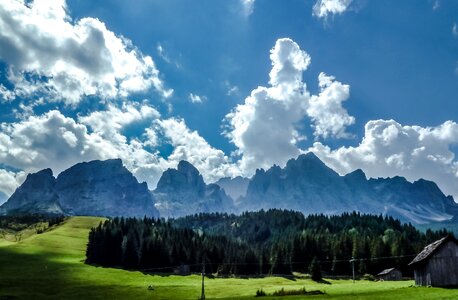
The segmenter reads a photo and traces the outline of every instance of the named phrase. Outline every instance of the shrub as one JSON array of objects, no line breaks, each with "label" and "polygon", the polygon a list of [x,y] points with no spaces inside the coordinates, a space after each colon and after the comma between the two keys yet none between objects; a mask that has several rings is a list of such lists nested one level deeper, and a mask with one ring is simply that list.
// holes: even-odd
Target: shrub
[{"label": "shrub", "polygon": [[258,297],[267,296],[267,295],[262,289],[258,289],[256,293],[256,296],[254,297]]},{"label": "shrub", "polygon": [[364,274],[362,277],[363,280],[371,281],[375,281],[376,278],[371,274]]}]

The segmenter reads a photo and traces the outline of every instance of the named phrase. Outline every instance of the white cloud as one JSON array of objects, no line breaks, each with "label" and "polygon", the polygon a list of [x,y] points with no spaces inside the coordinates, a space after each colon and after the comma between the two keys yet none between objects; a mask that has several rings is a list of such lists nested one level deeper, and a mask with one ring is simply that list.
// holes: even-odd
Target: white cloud
[{"label": "white cloud", "polygon": [[7,196],[9,196],[14,192],[18,185],[20,185],[25,179],[25,173],[21,171],[17,172],[14,172],[3,169],[0,169],[0,192],[2,192]]},{"label": "white cloud", "polygon": [[222,177],[239,175],[240,173],[238,169],[222,151],[211,146],[204,138],[199,135],[197,131],[191,131],[186,125],[184,120],[172,118],[171,119],[159,120],[158,124],[162,130],[165,137],[175,149],[173,151],[168,158],[168,162],[172,165],[176,165],[181,160],[186,160],[193,164],[202,174],[206,182],[213,182]]},{"label": "white cloud", "polygon": [[259,87],[252,91],[250,96],[245,99],[245,103],[238,106],[225,117],[229,125],[226,134],[237,147],[237,154],[242,155],[240,162],[240,168],[247,174],[252,173],[258,167],[269,167],[273,164],[283,165],[287,160],[300,154],[302,150],[298,148],[297,142],[306,138],[299,133],[298,126],[306,118],[310,117],[314,123],[315,135],[326,137],[332,136],[341,137],[346,136],[345,127],[354,121],[341,106],[341,103],[348,98],[349,87],[338,82],[332,77],[323,74],[319,77],[321,92],[319,96],[310,96],[302,79],[302,72],[306,70],[311,60],[310,56],[304,51],[290,38],[278,39],[271,53],[272,69],[270,73],[270,87]]},{"label": "white cloud", "polygon": [[2,0],[0,7],[0,58],[8,64],[10,69],[8,79],[15,85],[14,94],[24,97],[29,97],[39,93],[45,94],[47,98],[56,101],[63,101],[68,104],[77,104],[85,95],[97,95],[103,98],[125,97],[132,93],[146,91],[153,87],[164,97],[171,96],[172,90],[165,88],[155,64],[150,56],[144,55],[133,45],[131,41],[108,30],[104,23],[94,18],[84,18],[73,22],[66,12],[67,8],[64,0],[45,1],[39,0],[28,2],[9,0]]},{"label": "white cloud", "polygon": [[2,102],[7,101],[5,102],[10,102],[16,98],[16,97],[15,93],[9,90],[2,84],[0,84],[0,99],[4,99],[3,100]]},{"label": "white cloud", "polygon": [[313,15],[320,18],[326,18],[330,15],[341,14],[345,12],[348,8],[352,2],[354,0],[317,0],[313,7]]},{"label": "white cloud", "polygon": [[163,46],[159,43],[158,42],[156,49],[158,54],[165,62],[170,63],[171,63],[171,61],[169,57],[167,55]]},{"label": "white cloud", "polygon": [[207,97],[205,96],[200,96],[196,94],[190,93],[188,99],[189,97],[189,100],[193,103],[202,103],[203,101],[207,99]]},{"label": "white cloud", "polygon": [[398,175],[403,176],[410,180],[415,180],[422,178],[435,181],[446,194],[451,194],[458,200],[458,161],[450,147],[458,144],[458,123],[448,121],[436,127],[404,126],[392,120],[372,120],[365,125],[365,134],[359,145],[354,147],[342,147],[333,149],[317,141],[309,150],[314,152],[330,166],[343,175],[360,167],[371,177],[390,177]]},{"label": "white cloud", "polygon": [[138,122],[156,119],[160,117],[160,113],[154,108],[146,104],[141,105],[133,103],[123,103],[121,108],[111,105],[108,106],[107,110],[93,112],[86,116],[81,116],[78,118],[80,123],[90,126],[90,128],[101,136],[108,140],[119,143],[124,143],[128,140],[121,132],[122,129],[131,124]]},{"label": "white cloud", "polygon": [[329,76],[322,72],[319,75],[319,85],[321,90],[318,96],[313,95],[310,100],[307,113],[311,118],[314,123],[313,127],[315,128],[315,136],[322,136],[326,138],[329,136],[335,136],[339,138],[344,138],[349,137],[349,134],[344,131],[346,127],[353,124],[355,120],[354,117],[348,115],[347,111],[342,106],[342,102],[348,100],[350,93],[350,87],[335,80],[334,76]]},{"label": "white cloud", "polygon": [[239,90],[238,86],[232,86],[228,87],[228,89],[226,95],[228,96],[235,95],[239,94]]},{"label": "white cloud", "polygon": [[241,5],[242,5],[242,11],[243,15],[248,17],[249,16],[253,13],[254,10],[255,0],[239,0]]}]

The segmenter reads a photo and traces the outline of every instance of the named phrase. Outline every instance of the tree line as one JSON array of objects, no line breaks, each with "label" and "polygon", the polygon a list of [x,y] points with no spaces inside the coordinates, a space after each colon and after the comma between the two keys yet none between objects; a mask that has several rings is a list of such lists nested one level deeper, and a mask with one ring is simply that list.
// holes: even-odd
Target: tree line
[{"label": "tree line", "polygon": [[246,212],[240,215],[221,213],[204,213],[171,220],[146,218],[142,219],[124,218],[115,218],[101,223],[90,231],[86,256],[89,263],[107,266],[163,272],[171,272],[174,266],[187,265],[195,272],[200,271],[202,261],[205,260],[206,270],[210,273],[243,275],[254,274],[290,274],[294,271],[306,272],[318,268],[330,275],[350,275],[352,271],[349,260],[355,257],[355,270],[361,274],[369,273],[375,274],[388,267],[397,267],[407,274],[412,271],[406,266],[424,246],[448,234],[446,230],[420,232],[412,224],[404,224],[392,217],[368,215],[356,213],[345,213],[339,216],[311,215],[305,217],[301,212],[273,209],[268,211]]}]

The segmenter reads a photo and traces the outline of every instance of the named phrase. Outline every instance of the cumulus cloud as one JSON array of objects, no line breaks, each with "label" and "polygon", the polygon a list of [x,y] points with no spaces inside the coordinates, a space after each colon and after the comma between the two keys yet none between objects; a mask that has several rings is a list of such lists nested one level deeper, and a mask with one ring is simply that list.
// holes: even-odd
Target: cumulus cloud
[{"label": "cumulus cloud", "polygon": [[127,126],[137,122],[152,120],[160,118],[160,113],[153,107],[146,104],[140,105],[133,103],[123,103],[121,109],[113,105],[109,105],[106,110],[93,112],[85,116],[81,116],[78,118],[81,123],[89,126],[95,132],[99,134],[106,139],[119,143],[124,143],[128,140],[120,131]]},{"label": "cumulus cloud", "polygon": [[242,11],[244,16],[248,16],[252,14],[254,10],[255,0],[240,0],[240,3],[242,7]]},{"label": "cumulus cloud", "polygon": [[88,160],[99,158],[112,157],[115,152],[112,145],[96,134],[89,134],[85,125],[77,123],[73,119],[65,117],[58,111],[51,111],[41,116],[32,116],[25,120],[15,123],[2,123],[0,129],[0,162],[21,169],[28,170],[32,168],[36,170],[50,167],[58,171],[82,160]]},{"label": "cumulus cloud", "polygon": [[270,167],[273,163],[282,165],[289,159],[296,156],[302,152],[297,143],[305,138],[298,129],[298,124],[302,123],[306,118],[311,118],[315,129],[315,136],[325,138],[330,136],[341,137],[346,137],[345,126],[352,124],[354,121],[341,106],[342,102],[348,98],[349,92],[349,87],[338,82],[331,76],[320,74],[319,78],[321,93],[316,96],[311,96],[302,80],[302,74],[310,64],[311,58],[306,52],[300,49],[299,45],[290,39],[284,38],[277,41],[271,52],[272,69],[270,73],[270,87],[259,87],[252,91],[250,96],[245,99],[245,103],[237,106],[233,111],[226,116],[228,124],[226,135],[238,148],[237,154],[241,155],[240,168],[247,173],[252,173],[254,169],[261,167]]},{"label": "cumulus cloud", "polygon": [[313,9],[313,15],[319,18],[326,18],[330,15],[341,14],[345,12],[348,8],[352,2],[354,0],[319,0],[314,4]]},{"label": "cumulus cloud", "polygon": [[28,2],[13,0],[2,0],[0,7],[0,58],[9,65],[8,78],[14,86],[15,96],[28,97],[43,94],[55,101],[63,101],[68,104],[76,104],[86,95],[96,95],[104,98],[125,97],[132,93],[146,91],[153,87],[164,97],[170,97],[172,90],[166,88],[151,57],[143,54],[134,46],[131,41],[108,30],[103,22],[94,18],[84,18],[73,22],[67,12],[65,0],[44,1],[38,0]]},{"label": "cumulus cloud", "polygon": [[354,117],[348,115],[347,111],[342,107],[342,102],[348,100],[350,93],[350,89],[349,85],[343,84],[335,80],[334,76],[329,76],[322,72],[319,75],[319,80],[320,94],[316,96],[314,95],[310,98],[309,107],[306,112],[311,118],[314,123],[313,127],[315,128],[315,136],[322,136],[326,138],[331,135],[340,138],[344,138],[349,137],[349,134],[345,132],[345,128],[350,125],[354,124],[355,120]]},{"label": "cumulus cloud", "polygon": [[393,120],[371,120],[365,126],[365,134],[358,146],[333,149],[319,142],[315,143],[309,150],[314,152],[330,166],[342,174],[347,173],[358,168],[362,169],[371,177],[390,177],[398,175],[403,176],[410,180],[415,180],[423,178],[435,181],[445,193],[454,195],[455,199],[458,199],[458,161],[450,147],[458,144],[458,123],[448,121],[436,127],[426,127],[402,125]]},{"label": "cumulus cloud", "polygon": [[157,123],[162,131],[164,136],[170,143],[175,148],[167,159],[170,166],[175,166],[181,160],[186,160],[193,164],[202,174],[206,182],[213,182],[222,177],[233,177],[241,173],[238,169],[222,151],[213,147],[196,131],[190,130],[186,125],[183,119],[170,118],[165,120],[158,120]]},{"label": "cumulus cloud", "polygon": [[[14,192],[18,185],[22,183],[25,179],[25,173],[21,171],[17,172],[14,172],[3,169],[0,169],[0,193],[4,193],[7,196],[11,195]],[[0,202],[1,204],[1,200],[0,198]]]},{"label": "cumulus cloud", "polygon": [[193,103],[201,103],[208,98],[205,97],[207,96],[200,96],[196,94],[190,93],[188,99],[189,97],[189,100]]}]

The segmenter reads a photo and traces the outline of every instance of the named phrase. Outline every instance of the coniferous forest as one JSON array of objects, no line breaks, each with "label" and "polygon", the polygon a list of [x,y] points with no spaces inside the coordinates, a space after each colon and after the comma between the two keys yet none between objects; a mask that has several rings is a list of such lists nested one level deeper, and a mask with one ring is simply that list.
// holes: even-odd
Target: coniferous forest
[{"label": "coniferous forest", "polygon": [[223,213],[199,214],[173,220],[153,219],[116,218],[108,220],[91,230],[87,249],[87,263],[113,267],[168,273],[180,266],[189,266],[191,272],[200,272],[203,260],[207,273],[216,273],[220,275],[245,275],[290,274],[294,272],[309,272],[318,270],[329,275],[349,275],[353,272],[350,260],[354,258],[354,267],[357,274],[375,274],[386,268],[395,267],[407,275],[412,273],[407,265],[426,245],[448,234],[445,230],[420,232],[412,224],[403,224],[391,217],[364,215],[357,213],[346,213],[339,216],[311,215],[306,217],[297,211],[275,210],[248,212],[238,215],[230,215]]}]

